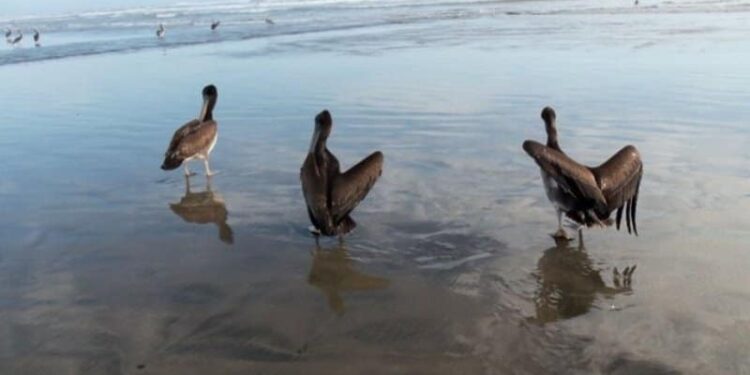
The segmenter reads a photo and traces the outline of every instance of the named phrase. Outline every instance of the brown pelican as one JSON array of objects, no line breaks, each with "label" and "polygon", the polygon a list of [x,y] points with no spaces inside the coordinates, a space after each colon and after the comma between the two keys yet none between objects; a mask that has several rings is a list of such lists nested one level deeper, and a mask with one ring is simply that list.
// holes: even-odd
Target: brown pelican
[{"label": "brown pelican", "polygon": [[216,20],[211,23],[210,27],[212,31],[217,29],[220,25],[220,21]]},{"label": "brown pelican", "polygon": [[351,231],[356,225],[350,214],[360,201],[364,199],[381,174],[383,162],[383,155],[378,150],[342,174],[338,160],[326,147],[326,142],[331,132],[332,126],[332,118],[328,111],[324,110],[315,117],[315,128],[310,146],[309,152],[301,168],[300,176],[303,193],[306,201],[309,217],[315,229],[311,231],[315,234],[322,234],[327,236],[342,235]]},{"label": "brown pelican", "polygon": [[161,39],[162,38],[164,37],[166,30],[163,24],[160,23],[158,26],[156,33],[156,36]]},{"label": "brown pelican", "polygon": [[359,292],[383,289],[390,285],[387,279],[362,273],[354,268],[354,262],[343,245],[339,244],[336,248],[328,249],[322,249],[317,246],[313,252],[312,266],[308,278],[308,282],[322,291],[326,296],[329,306],[336,314],[343,315],[345,307],[341,292]]},{"label": "brown pelican", "polygon": [[220,240],[228,244],[233,244],[233,232],[231,228],[227,223],[228,213],[224,200],[220,195],[212,190],[210,177],[207,177],[206,190],[201,192],[191,192],[189,177],[185,176],[185,194],[181,199],[179,203],[170,204],[170,209],[177,215],[187,222],[201,224],[213,223],[218,227]]},{"label": "brown pelican", "polygon": [[633,274],[636,269],[636,265],[625,267],[622,273],[615,267],[612,272],[612,286],[608,286],[605,280],[606,275],[602,275],[602,270],[595,266],[584,247],[582,233],[579,231],[579,244],[577,248],[570,246],[570,240],[555,238],[555,246],[544,251],[542,257],[538,260],[537,269],[534,275],[537,281],[537,290],[534,297],[536,316],[533,321],[540,323],[546,323],[582,315],[588,312],[599,296],[610,297],[623,293],[631,292]]},{"label": "brown pelican", "polygon": [[33,33],[33,38],[36,47],[40,47],[41,46],[40,41],[40,34],[38,30],[37,29],[33,29],[34,35]]},{"label": "brown pelican", "polygon": [[167,150],[165,154],[165,158],[161,167],[164,170],[171,170],[175,169],[184,163],[185,173],[186,177],[190,175],[187,163],[194,158],[203,159],[205,168],[206,175],[210,176],[212,173],[209,167],[209,155],[215,145],[217,138],[217,123],[213,118],[213,110],[217,100],[218,94],[215,85],[209,85],[204,87],[202,92],[203,102],[202,108],[198,118],[190,121],[178,129],[174,134]]},{"label": "brown pelican", "polygon": [[547,196],[557,209],[558,219],[558,230],[553,236],[557,238],[568,238],[562,227],[562,214],[580,225],[590,226],[595,225],[603,226],[613,224],[609,216],[616,209],[616,226],[619,231],[623,210],[625,211],[628,233],[633,233],[638,234],[636,224],[636,208],[640,183],[643,172],[643,168],[640,156],[635,147],[628,145],[598,167],[588,167],[578,163],[566,155],[559,147],[555,122],[556,114],[552,108],[546,106],[541,114],[546,126],[547,144],[543,145],[533,140],[528,140],[523,143],[523,148],[539,165]]}]

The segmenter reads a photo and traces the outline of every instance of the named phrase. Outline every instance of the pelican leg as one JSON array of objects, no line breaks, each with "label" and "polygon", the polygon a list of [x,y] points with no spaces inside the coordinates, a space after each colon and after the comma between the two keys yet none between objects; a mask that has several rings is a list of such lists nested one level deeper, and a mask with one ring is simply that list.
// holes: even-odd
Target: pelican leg
[{"label": "pelican leg", "polygon": [[562,217],[563,213],[562,210],[557,209],[558,227],[558,231],[551,235],[553,239],[558,240],[563,240],[568,241],[573,239],[569,237],[568,236],[565,230],[563,229],[562,224]]},{"label": "pelican leg", "polygon": [[182,164],[184,165],[185,175],[186,177],[190,177],[195,175],[195,173],[191,173],[188,168],[188,162],[186,161]]},{"label": "pelican leg", "polygon": [[205,157],[203,160],[206,173],[206,176],[211,176],[215,174],[215,173],[211,171],[209,165],[209,161],[208,157]]}]

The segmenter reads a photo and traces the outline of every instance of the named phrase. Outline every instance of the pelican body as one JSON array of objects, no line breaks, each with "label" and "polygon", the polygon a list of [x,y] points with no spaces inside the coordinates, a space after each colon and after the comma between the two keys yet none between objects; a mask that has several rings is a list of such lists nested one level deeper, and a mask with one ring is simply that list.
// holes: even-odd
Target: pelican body
[{"label": "pelican body", "polygon": [[38,30],[34,28],[33,33],[34,31],[33,38],[34,42],[36,47],[39,47],[41,45],[40,42],[40,34]]},{"label": "pelican body", "polygon": [[594,225],[607,226],[612,224],[611,213],[616,210],[616,226],[619,231],[623,210],[625,213],[628,232],[637,235],[636,216],[636,209],[640,184],[643,172],[643,167],[639,152],[632,144],[624,147],[608,160],[597,167],[588,167],[578,163],[566,155],[559,146],[557,135],[555,110],[546,106],[541,115],[545,123],[547,138],[547,145],[528,139],[523,144],[523,149],[533,158],[540,168],[547,196],[556,208],[558,215],[558,232],[553,235],[557,238],[567,238],[561,222],[563,213],[574,222],[589,227]]},{"label": "pelican body", "polygon": [[308,154],[302,165],[300,175],[301,183],[309,217],[315,229],[313,233],[329,236],[342,235],[351,231],[356,225],[355,221],[350,217],[350,213],[366,196],[381,174],[383,162],[383,154],[377,151],[361,161],[344,173],[341,173],[338,159],[327,149],[326,142],[332,130],[332,119],[329,111],[325,110],[315,117],[315,128]]},{"label": "pelican body", "polygon": [[210,29],[213,31],[217,29],[220,25],[221,22],[217,20],[218,21],[213,21],[210,26]]},{"label": "pelican body", "polygon": [[217,88],[213,85],[208,85],[202,90],[203,103],[199,117],[188,122],[175,131],[165,155],[165,158],[161,167],[164,170],[173,170],[184,164],[185,175],[190,176],[187,162],[195,158],[203,160],[207,177],[212,175],[209,165],[209,157],[210,153],[214,147],[218,136],[217,122],[213,118],[213,111],[218,97]]}]

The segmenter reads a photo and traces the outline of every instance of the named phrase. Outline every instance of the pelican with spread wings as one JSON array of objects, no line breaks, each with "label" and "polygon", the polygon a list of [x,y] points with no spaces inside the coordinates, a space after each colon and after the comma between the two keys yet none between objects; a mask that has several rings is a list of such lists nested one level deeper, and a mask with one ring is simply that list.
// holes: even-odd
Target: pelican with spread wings
[{"label": "pelican with spread wings", "polygon": [[643,172],[643,166],[638,150],[632,145],[625,146],[607,161],[597,167],[588,167],[578,163],[563,152],[558,143],[555,111],[548,106],[540,113],[545,124],[547,136],[547,145],[531,140],[523,142],[523,149],[540,166],[542,178],[547,196],[556,208],[558,217],[558,230],[552,237],[559,238],[568,238],[562,226],[562,214],[576,223],[590,227],[596,225],[604,227],[612,225],[611,213],[616,210],[616,217],[614,222],[618,231],[624,211],[629,234],[638,235],[636,223],[636,210],[640,184]]},{"label": "pelican with spread wings", "polygon": [[332,117],[328,111],[324,110],[315,117],[315,127],[308,154],[301,168],[300,176],[302,188],[310,219],[314,227],[310,231],[317,235],[321,234],[327,236],[343,235],[351,231],[356,225],[355,221],[350,217],[350,213],[366,196],[382,173],[383,161],[383,154],[378,150],[342,174],[338,160],[328,149],[326,143],[332,129]]}]

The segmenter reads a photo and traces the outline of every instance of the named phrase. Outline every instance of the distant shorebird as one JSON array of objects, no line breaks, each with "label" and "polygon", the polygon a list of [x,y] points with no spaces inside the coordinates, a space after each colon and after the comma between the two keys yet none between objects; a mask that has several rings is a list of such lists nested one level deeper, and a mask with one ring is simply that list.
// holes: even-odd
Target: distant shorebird
[{"label": "distant shorebird", "polygon": [[274,25],[275,23],[270,17],[266,17],[265,19],[265,23],[269,25]]},{"label": "distant shorebird", "polygon": [[188,162],[193,159],[203,159],[205,168],[206,175],[212,175],[209,165],[209,155],[216,143],[218,134],[217,129],[217,123],[213,118],[213,111],[218,97],[217,88],[213,85],[208,85],[202,90],[203,104],[198,118],[190,121],[181,127],[174,133],[169,146],[165,154],[165,158],[161,167],[164,170],[173,170],[184,164],[185,173],[186,177],[191,175],[188,168]]},{"label": "distant shorebird", "polygon": [[216,30],[220,25],[221,22],[218,20],[211,22],[210,28],[212,31]]},{"label": "distant shorebird", "polygon": [[23,35],[21,30],[18,30],[18,35],[14,38],[9,40],[11,45],[15,45],[19,44],[22,40],[23,39]]},{"label": "distant shorebird", "polygon": [[633,233],[638,234],[636,224],[636,208],[643,167],[639,153],[634,146],[628,145],[598,167],[588,167],[578,163],[566,155],[560,148],[557,136],[555,111],[548,106],[542,110],[541,116],[545,123],[548,144],[544,145],[530,139],[523,143],[523,149],[539,164],[547,196],[556,208],[558,217],[558,230],[552,237],[559,238],[568,238],[562,226],[562,214],[580,225],[593,226],[608,226],[612,224],[611,213],[617,209],[616,226],[619,231],[624,208],[629,233]]},{"label": "distant shorebird", "polygon": [[5,31],[5,38],[7,43],[9,43],[11,42],[10,38],[12,35],[12,30],[8,28]]},{"label": "distant shorebird", "polygon": [[164,37],[166,30],[163,24],[159,24],[157,29],[156,32],[156,36],[161,39],[162,38]]},{"label": "distant shorebird", "polygon": [[37,29],[33,29],[34,35],[33,33],[33,38],[36,47],[40,47],[41,46],[40,41],[40,34],[38,30]]},{"label": "distant shorebird", "polygon": [[315,127],[308,154],[301,168],[300,176],[303,193],[306,203],[309,217],[314,227],[310,232],[328,236],[343,235],[355,228],[356,223],[350,216],[351,212],[366,196],[382,173],[383,159],[383,154],[378,150],[342,174],[339,163],[336,157],[327,149],[326,142],[332,130],[332,118],[328,111],[324,110],[315,117]]}]

